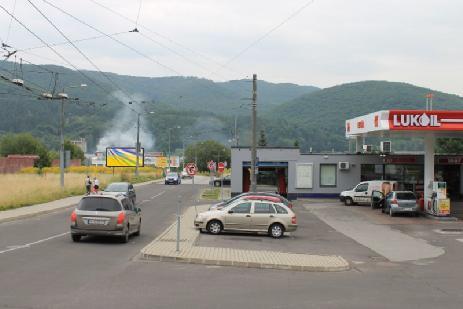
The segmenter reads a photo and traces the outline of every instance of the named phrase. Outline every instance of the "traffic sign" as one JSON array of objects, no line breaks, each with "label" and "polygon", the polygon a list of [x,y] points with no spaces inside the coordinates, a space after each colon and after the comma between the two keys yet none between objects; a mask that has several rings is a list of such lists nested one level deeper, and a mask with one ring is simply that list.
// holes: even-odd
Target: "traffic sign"
[{"label": "traffic sign", "polygon": [[197,171],[197,167],[196,167],[195,163],[188,163],[185,168],[187,173],[189,174],[187,175],[193,176],[195,175]]},{"label": "traffic sign", "polygon": [[208,162],[208,167],[210,171],[215,171],[216,167],[216,163],[215,162],[211,160],[211,161]]},{"label": "traffic sign", "polygon": [[218,171],[219,173],[223,173],[225,166],[226,165],[222,162],[219,162],[218,165]]}]

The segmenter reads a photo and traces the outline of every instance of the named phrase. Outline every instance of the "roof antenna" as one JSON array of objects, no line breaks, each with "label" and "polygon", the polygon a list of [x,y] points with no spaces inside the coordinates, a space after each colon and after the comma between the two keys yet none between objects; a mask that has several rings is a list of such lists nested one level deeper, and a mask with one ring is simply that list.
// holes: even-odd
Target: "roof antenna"
[{"label": "roof antenna", "polygon": [[138,27],[138,23],[140,15],[142,3],[142,0],[139,1],[139,6],[137,16],[135,23],[135,28],[132,30],[128,32],[133,32],[133,33],[137,32],[138,33],[139,31],[137,27]]}]

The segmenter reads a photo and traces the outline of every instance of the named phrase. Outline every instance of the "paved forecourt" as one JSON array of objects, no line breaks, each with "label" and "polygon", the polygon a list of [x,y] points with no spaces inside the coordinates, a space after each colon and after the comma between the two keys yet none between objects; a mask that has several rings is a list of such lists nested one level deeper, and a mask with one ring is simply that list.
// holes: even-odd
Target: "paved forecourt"
[{"label": "paved forecourt", "polygon": [[164,261],[173,261],[189,263],[212,265],[247,267],[258,268],[279,269],[303,271],[342,271],[350,269],[349,264],[344,258],[337,256],[327,256],[289,253],[261,250],[263,251],[226,248],[200,247],[195,244],[200,232],[193,227],[193,222],[197,212],[203,211],[207,209],[207,205],[187,208],[181,217],[180,234],[180,250],[176,253],[176,238],[177,226],[176,221],[152,242],[141,250],[143,258],[151,260]]}]

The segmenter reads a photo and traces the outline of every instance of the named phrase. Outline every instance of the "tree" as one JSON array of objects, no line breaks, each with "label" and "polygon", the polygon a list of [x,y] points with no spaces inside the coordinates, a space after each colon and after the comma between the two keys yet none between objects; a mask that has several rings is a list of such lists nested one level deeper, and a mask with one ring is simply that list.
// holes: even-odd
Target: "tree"
[{"label": "tree", "polygon": [[45,146],[41,141],[37,139],[29,133],[25,133],[13,134],[10,133],[3,136],[0,140],[0,156],[5,156],[17,154],[22,155],[39,155],[39,160],[35,164],[36,167],[43,167],[51,165],[51,161],[48,150]]},{"label": "tree", "polygon": [[64,144],[65,151],[68,151],[68,149],[71,153],[71,159],[75,159],[84,160],[85,158],[84,152],[76,145],[72,144],[69,140],[66,140]]},{"label": "tree", "polygon": [[294,143],[294,147],[299,147],[299,141],[296,139]]},{"label": "tree", "polygon": [[266,137],[264,130],[260,130],[260,137],[258,143],[258,144],[260,147],[264,147],[267,146],[267,142]]},{"label": "tree", "polygon": [[463,153],[463,139],[453,138],[441,138],[437,139],[437,147],[436,152],[438,153],[455,154],[459,154]]},{"label": "tree", "polygon": [[216,162],[218,161],[223,162],[227,162],[228,166],[230,166],[231,153],[229,148],[215,141],[212,140],[202,141],[188,146],[185,151],[185,162],[197,162],[198,169],[201,171],[208,171],[207,162],[212,161]]}]

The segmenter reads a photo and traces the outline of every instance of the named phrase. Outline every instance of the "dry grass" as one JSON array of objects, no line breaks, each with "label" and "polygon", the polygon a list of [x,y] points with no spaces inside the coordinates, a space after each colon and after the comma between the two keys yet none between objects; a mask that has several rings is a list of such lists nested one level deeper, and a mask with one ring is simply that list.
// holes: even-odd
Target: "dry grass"
[{"label": "dry grass", "polygon": [[[4,210],[41,203],[47,202],[74,195],[85,194],[84,174],[67,173],[65,176],[65,190],[62,191],[59,184],[60,174],[45,174],[41,175],[31,174],[0,174],[0,186],[1,190],[0,199],[0,210]],[[91,177],[96,176],[100,181],[101,187],[105,187],[107,183],[114,181],[121,181],[121,179],[135,182],[139,182],[157,178],[157,174],[142,174],[137,180],[126,174],[107,175],[109,174],[101,174],[97,175],[91,175]]]}]

